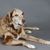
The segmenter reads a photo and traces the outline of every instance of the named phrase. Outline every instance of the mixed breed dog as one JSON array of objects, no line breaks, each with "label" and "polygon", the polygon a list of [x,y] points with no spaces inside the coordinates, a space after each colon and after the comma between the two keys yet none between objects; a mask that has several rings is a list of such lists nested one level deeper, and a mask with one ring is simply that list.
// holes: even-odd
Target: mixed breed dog
[{"label": "mixed breed dog", "polygon": [[28,43],[27,41],[38,42],[36,43],[46,44],[50,45],[50,41],[42,40],[44,39],[37,38],[28,34],[25,33],[31,33],[31,30],[38,30],[40,29],[36,27],[32,28],[34,27],[25,27],[24,24],[25,23],[24,12],[22,10],[18,9],[17,10],[16,8],[12,10],[6,14],[6,16],[0,18],[0,38],[1,36],[3,40],[2,43],[6,45],[22,45],[29,48],[37,48],[33,45]]}]

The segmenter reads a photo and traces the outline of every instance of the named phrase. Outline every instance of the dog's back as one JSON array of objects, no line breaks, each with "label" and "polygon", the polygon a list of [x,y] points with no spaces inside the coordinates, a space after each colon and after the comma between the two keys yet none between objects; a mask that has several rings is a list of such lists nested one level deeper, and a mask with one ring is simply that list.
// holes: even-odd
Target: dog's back
[{"label": "dog's back", "polygon": [[3,34],[7,31],[6,27],[7,23],[5,17],[0,17],[0,36],[1,38]]}]

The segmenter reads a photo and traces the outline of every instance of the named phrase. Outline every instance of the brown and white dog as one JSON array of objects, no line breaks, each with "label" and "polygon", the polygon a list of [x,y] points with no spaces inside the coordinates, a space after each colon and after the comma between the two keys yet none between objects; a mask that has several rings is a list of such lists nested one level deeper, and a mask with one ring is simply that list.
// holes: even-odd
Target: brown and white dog
[{"label": "brown and white dog", "polygon": [[[50,41],[46,41],[47,40],[40,39],[30,35],[26,34],[26,30],[29,30],[30,29],[30,30],[32,29],[32,30],[39,30],[39,28],[35,27],[35,28],[32,28],[32,27],[24,27],[24,14],[23,11],[20,10],[20,9],[17,9],[15,8],[15,9],[13,9],[11,12],[8,13],[5,17],[0,18],[0,37],[3,37],[3,43],[7,45],[19,45],[19,44],[22,44],[24,46],[28,47],[28,48],[35,48],[35,46],[34,45],[32,45],[26,42],[25,40],[27,40],[27,41],[37,42],[37,43],[42,43],[42,44],[50,44]],[[23,39],[20,39],[20,38],[23,38]],[[23,39],[25,39],[24,41]],[[3,37],[4,36],[4,37]]]}]

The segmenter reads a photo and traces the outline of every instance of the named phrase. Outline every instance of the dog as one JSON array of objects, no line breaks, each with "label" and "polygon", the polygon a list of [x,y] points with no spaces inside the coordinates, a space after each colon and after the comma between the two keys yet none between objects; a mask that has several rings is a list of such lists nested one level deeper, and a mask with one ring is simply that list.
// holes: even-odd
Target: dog
[{"label": "dog", "polygon": [[[30,48],[37,48],[33,45],[28,43],[27,41],[38,42],[36,43],[46,44],[50,45],[50,41],[45,40],[38,38],[35,37],[28,34],[26,34],[27,30],[30,30],[28,31],[33,30],[39,30],[39,28],[35,27],[35,29],[32,27],[25,27],[24,24],[25,21],[24,16],[24,12],[22,10],[18,9],[14,8],[16,9],[11,10],[13,11],[7,12],[9,13],[5,16],[1,18],[0,19],[0,37],[3,37],[3,44],[8,45],[18,45],[22,44],[22,45],[27,47]],[[20,39],[21,38],[23,39]],[[26,40],[23,40],[24,39]]]}]

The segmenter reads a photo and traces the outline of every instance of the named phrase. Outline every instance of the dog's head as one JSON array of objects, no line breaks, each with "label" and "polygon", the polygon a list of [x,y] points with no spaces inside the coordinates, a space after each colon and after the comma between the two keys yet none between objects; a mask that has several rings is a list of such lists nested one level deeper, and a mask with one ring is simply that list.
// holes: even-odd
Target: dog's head
[{"label": "dog's head", "polygon": [[13,9],[12,11],[7,14],[9,18],[9,19],[11,22],[9,23],[13,24],[14,28],[17,29],[21,27],[21,25],[22,27],[25,21],[24,18],[24,12],[19,9]]}]

